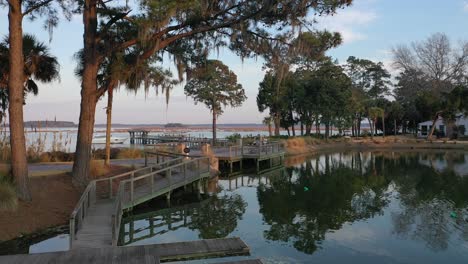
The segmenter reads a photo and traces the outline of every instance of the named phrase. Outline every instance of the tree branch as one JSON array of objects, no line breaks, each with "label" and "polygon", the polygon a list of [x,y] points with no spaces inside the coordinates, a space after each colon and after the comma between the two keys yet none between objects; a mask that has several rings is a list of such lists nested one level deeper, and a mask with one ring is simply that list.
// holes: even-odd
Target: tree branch
[{"label": "tree branch", "polygon": [[47,5],[53,1],[55,0],[46,0],[41,2],[40,2],[32,6],[22,14],[23,17],[33,12],[38,9]]}]

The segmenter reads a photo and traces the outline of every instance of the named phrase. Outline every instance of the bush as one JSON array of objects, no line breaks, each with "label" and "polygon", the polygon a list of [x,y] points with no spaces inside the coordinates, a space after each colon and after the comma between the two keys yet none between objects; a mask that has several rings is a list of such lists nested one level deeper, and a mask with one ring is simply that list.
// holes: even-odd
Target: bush
[{"label": "bush", "polygon": [[237,133],[233,133],[232,135],[226,136],[226,139],[230,142],[236,143],[238,139],[241,139],[242,138],[241,134]]},{"label": "bush", "polygon": [[41,154],[40,153],[39,160],[41,162],[70,162],[74,160],[74,153],[69,153],[60,151],[56,151],[54,152],[45,152]]},{"label": "bush", "polygon": [[10,166],[6,164],[2,164],[1,166],[0,164],[0,211],[9,211],[14,210],[18,207],[17,206],[18,203],[14,185],[11,179],[10,174]]},{"label": "bush", "polygon": [[117,158],[120,159],[133,159],[140,158],[144,157],[144,151],[140,149],[128,148],[124,148],[126,149],[120,149],[117,155]]},{"label": "bush", "polygon": [[108,173],[109,173],[110,169],[105,165],[103,160],[92,160],[90,164],[90,172],[92,177],[95,178],[99,178],[103,176]]}]

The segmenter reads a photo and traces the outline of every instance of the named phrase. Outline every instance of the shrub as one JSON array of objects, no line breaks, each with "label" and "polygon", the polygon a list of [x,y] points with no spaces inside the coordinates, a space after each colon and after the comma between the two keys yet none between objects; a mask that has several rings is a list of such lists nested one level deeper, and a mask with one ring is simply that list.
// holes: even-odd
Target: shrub
[{"label": "shrub", "polygon": [[238,139],[241,139],[242,138],[241,134],[237,133],[233,133],[232,135],[226,136],[226,139],[230,142],[236,143]]},{"label": "shrub", "polygon": [[1,166],[0,164],[0,211],[8,211],[15,210],[17,207],[18,201],[17,203],[17,198],[14,185],[10,177],[10,166],[6,164],[2,164]]},{"label": "shrub", "polygon": [[133,159],[140,158],[144,157],[144,151],[140,149],[130,148],[126,148],[124,149],[120,149],[117,155],[117,158],[120,159]]},{"label": "shrub", "polygon": [[108,173],[109,173],[110,169],[105,165],[103,160],[92,160],[90,166],[90,170],[91,176],[95,178],[99,178],[103,176]]}]

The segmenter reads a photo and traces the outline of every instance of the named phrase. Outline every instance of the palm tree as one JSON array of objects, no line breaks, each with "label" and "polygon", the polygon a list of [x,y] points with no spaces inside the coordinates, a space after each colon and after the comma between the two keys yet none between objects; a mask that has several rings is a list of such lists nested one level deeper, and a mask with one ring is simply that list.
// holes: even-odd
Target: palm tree
[{"label": "palm tree", "polygon": [[[38,94],[38,87],[37,82],[48,83],[59,78],[59,64],[56,57],[51,55],[48,48],[44,43],[40,42],[32,35],[26,34],[23,38],[24,74],[23,87],[24,95],[23,104],[28,93]],[[13,177],[15,177],[16,188],[19,197],[24,200],[31,200],[28,177],[26,159],[23,155],[25,150],[14,147],[13,141],[17,142],[24,141],[24,135],[13,133],[10,137],[11,144],[12,164]],[[9,105],[9,89],[8,85],[10,68],[9,53],[9,42],[7,37],[0,44],[0,121],[2,120]]]},{"label": "palm tree", "polygon": [[[59,78],[59,64],[56,57],[51,55],[48,47],[43,43],[38,41],[35,36],[26,33],[23,37],[24,70],[24,96],[26,97],[29,92],[37,96],[39,92],[37,82],[49,83]],[[8,90],[9,60],[9,47],[8,38],[5,38],[0,44],[0,122],[1,122],[6,113],[9,104],[8,95]]]},{"label": "palm tree", "polygon": [[263,119],[263,124],[268,126],[269,133],[269,137],[273,136],[272,135],[272,117],[270,116],[268,116]]},{"label": "palm tree", "polygon": [[[145,94],[149,92],[150,87],[155,87],[157,93],[161,90],[166,96],[166,103],[168,103],[170,91],[174,85],[179,83],[172,78],[172,73],[159,67],[152,66],[152,62],[158,58],[151,58],[147,60],[137,61],[138,57],[138,52],[134,51],[126,54],[120,53],[115,53],[109,57],[101,64],[101,68],[98,77],[98,81],[99,87],[107,87],[106,89],[108,97],[106,111],[106,150],[105,165],[110,166],[110,144],[112,117],[113,97],[113,91],[123,85],[128,90],[136,92],[141,88],[144,88]],[[80,62],[75,72],[77,76],[81,77],[82,71],[83,54],[81,50],[76,56]]]}]

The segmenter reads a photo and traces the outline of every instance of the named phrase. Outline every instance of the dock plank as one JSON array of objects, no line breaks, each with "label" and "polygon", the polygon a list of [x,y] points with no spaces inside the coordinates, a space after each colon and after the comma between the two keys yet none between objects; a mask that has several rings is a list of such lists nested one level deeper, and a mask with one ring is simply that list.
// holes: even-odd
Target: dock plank
[{"label": "dock plank", "polygon": [[250,260],[246,260],[234,261],[224,262],[214,263],[217,264],[263,264],[263,262],[259,259],[252,259]]},{"label": "dock plank", "polygon": [[[185,242],[168,243],[160,244],[138,246],[95,248],[86,248],[74,249],[70,251],[48,253],[15,255],[7,256],[0,256],[0,263],[23,264],[57,264],[61,263],[72,264],[78,263],[97,264],[101,264],[109,263],[116,264],[125,263],[152,264],[157,263],[161,260],[167,261],[172,260],[183,260],[200,258],[229,256],[238,255],[247,255],[251,252],[246,244],[239,238],[227,238],[223,239],[213,239]],[[246,262],[246,264],[253,263],[260,263],[258,262]]]}]

